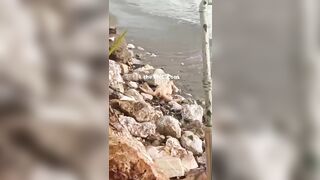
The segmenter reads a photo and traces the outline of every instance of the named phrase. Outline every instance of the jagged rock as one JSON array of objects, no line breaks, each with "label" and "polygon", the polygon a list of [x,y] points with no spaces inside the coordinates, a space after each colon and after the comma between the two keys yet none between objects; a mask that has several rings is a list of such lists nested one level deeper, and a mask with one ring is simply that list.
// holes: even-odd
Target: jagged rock
[{"label": "jagged rock", "polygon": [[[121,63],[128,64],[131,60],[131,55],[128,50],[127,48],[127,44],[125,40],[123,40],[119,46],[109,57],[109,58]],[[111,42],[110,45],[111,48],[114,42]],[[116,39],[119,38],[119,35],[117,35]]]},{"label": "jagged rock", "polygon": [[128,129],[128,130],[133,136],[145,138],[151,135],[156,133],[156,127],[154,123],[148,122],[141,123],[137,123],[134,118],[125,116],[120,116],[119,119],[120,124],[121,124]]},{"label": "jagged rock", "polygon": [[127,115],[134,118],[139,122],[155,121],[161,117],[163,115],[158,111],[157,111],[150,105],[146,103],[142,102],[124,101],[116,100],[112,100],[111,103],[110,103],[113,108],[118,109],[123,112]]},{"label": "jagged rock", "polygon": [[156,167],[160,169],[164,174],[171,178],[174,177],[179,177],[184,175],[185,173],[184,168],[180,159],[179,158],[167,156],[168,157],[159,158],[155,160]]},{"label": "jagged rock", "polygon": [[196,135],[202,139],[205,137],[204,124],[203,126],[202,122],[198,121],[190,121],[192,122],[184,123],[183,122],[182,129],[184,131],[191,131]]},{"label": "jagged rock", "polygon": [[152,100],[153,98],[153,96],[149,94],[143,93],[141,93],[141,94],[145,100]]},{"label": "jagged rock", "polygon": [[176,138],[171,137],[170,136],[166,142],[165,146],[161,146],[155,147],[151,146],[147,147],[147,151],[151,158],[155,160],[155,161],[160,158],[172,157],[179,158],[182,163],[182,166],[185,172],[190,171],[188,170],[194,169],[198,167],[198,165],[194,157],[192,152],[185,150],[187,149],[182,148],[179,142]]},{"label": "jagged rock", "polygon": [[124,82],[121,76],[121,69],[119,64],[112,60],[109,60],[109,87],[110,87],[115,90],[123,93],[124,91],[123,82],[124,84]]},{"label": "jagged rock", "polygon": [[128,44],[127,47],[129,49],[134,49],[136,47],[132,44]]},{"label": "jagged rock", "polygon": [[142,77],[139,73],[135,72],[132,73],[123,75],[123,79],[127,81],[138,81],[142,79]]},{"label": "jagged rock", "polygon": [[170,101],[168,104],[170,105],[172,110],[175,111],[181,111],[182,110],[182,106],[178,103],[175,101]]},{"label": "jagged rock", "polygon": [[129,73],[129,66],[125,64],[121,63],[120,65],[121,69],[121,74],[125,74]]},{"label": "jagged rock", "polygon": [[203,109],[200,105],[194,104],[188,105],[190,104],[186,104],[181,107],[183,107],[181,113],[183,121],[184,120],[190,121],[194,121],[196,120],[202,122],[203,113]]},{"label": "jagged rock", "polygon": [[144,100],[144,98],[137,90],[133,89],[130,89],[128,90],[124,93],[125,95],[133,97],[136,101],[142,102],[146,102]]},{"label": "jagged rock", "polygon": [[109,178],[113,180],[128,180],[132,179],[147,180],[168,180],[169,178],[155,167],[155,165],[150,157],[147,153],[143,145],[138,141],[133,139],[129,139],[121,137],[109,137]]},{"label": "jagged rock", "polygon": [[174,137],[179,138],[181,137],[181,133],[180,122],[178,120],[171,116],[163,116],[163,117],[159,119],[156,123],[157,127],[157,131],[161,134],[165,135],[166,136],[170,136]]},{"label": "jagged rock", "polygon": [[168,84],[170,80],[170,75],[165,73],[162,69],[155,69],[151,74],[144,78],[145,81],[149,84],[154,86],[158,86],[164,84]]},{"label": "jagged rock", "polygon": [[154,68],[154,67],[148,64],[147,64],[142,67],[136,69],[133,71],[140,72],[147,72],[155,69]]},{"label": "jagged rock", "polygon": [[177,94],[176,94],[174,95],[173,96],[173,100],[180,103],[181,102],[185,102],[186,100],[187,99],[182,96]]},{"label": "jagged rock", "polygon": [[197,155],[199,155],[203,153],[203,147],[202,149],[203,144],[202,140],[192,132],[190,131],[184,131],[182,135],[180,142],[181,141],[182,148],[183,147]]},{"label": "jagged rock", "polygon": [[131,81],[127,83],[129,87],[136,89],[137,89],[139,85],[138,84],[138,83]]}]

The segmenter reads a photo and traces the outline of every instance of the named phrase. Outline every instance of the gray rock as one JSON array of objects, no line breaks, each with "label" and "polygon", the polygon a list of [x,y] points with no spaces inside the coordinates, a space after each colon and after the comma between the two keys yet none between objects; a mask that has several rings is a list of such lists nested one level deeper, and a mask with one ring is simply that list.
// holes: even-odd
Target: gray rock
[{"label": "gray rock", "polygon": [[170,101],[168,104],[170,105],[172,110],[175,111],[181,111],[182,110],[182,106],[178,103],[175,101]]},{"label": "gray rock", "polygon": [[154,70],[154,67],[148,64],[147,64],[142,67],[138,68],[133,71],[137,72],[145,72],[149,71]]},{"label": "gray rock", "polygon": [[137,65],[141,65],[144,63],[142,61],[136,58],[132,58],[132,64]]},{"label": "gray rock", "polygon": [[123,82],[124,84],[124,82],[121,76],[121,68],[119,64],[112,60],[109,60],[109,87],[110,87],[115,90],[123,93],[124,91]]},{"label": "gray rock", "polygon": [[137,89],[139,85],[138,84],[138,83],[131,81],[129,83],[128,81],[128,86],[131,88]]},{"label": "gray rock", "polygon": [[136,101],[143,102],[145,102],[143,97],[137,90],[133,89],[130,89],[128,90],[124,93],[125,95],[133,97]]},{"label": "gray rock", "polygon": [[200,105],[194,104],[188,105],[190,104],[186,104],[182,106],[181,115],[182,115],[182,119],[185,120],[190,121],[194,121],[196,120],[202,122],[203,113],[203,109]]},{"label": "gray rock", "polygon": [[123,101],[118,100],[112,100],[111,103],[110,103],[113,108],[118,109],[129,116],[134,118],[139,122],[156,121],[162,117],[162,114],[158,111],[155,110],[151,105],[144,102]]},{"label": "gray rock", "polygon": [[127,81],[138,81],[142,79],[142,77],[139,73],[135,72],[132,73],[123,75],[123,79]]},{"label": "gray rock", "polygon": [[124,116],[120,116],[119,119],[120,124],[127,128],[128,130],[133,136],[145,138],[156,133],[156,127],[154,123],[148,122],[141,123],[137,123],[135,119],[131,117]]},{"label": "gray rock", "polygon": [[136,48],[141,51],[145,51],[143,50],[145,49],[139,46]]},{"label": "gray rock", "polygon": [[145,76],[144,80],[150,85],[157,86],[164,84],[167,84],[170,80],[170,75],[165,73],[162,69],[156,69],[149,75]]},{"label": "gray rock", "polygon": [[157,131],[161,134],[165,135],[166,136],[171,136],[176,138],[180,138],[181,137],[181,133],[180,122],[178,120],[171,116],[163,116],[163,117],[159,119],[156,123],[157,127]]},{"label": "gray rock", "polygon": [[190,131],[187,131],[183,132],[181,139],[180,139],[182,147],[183,147],[192,152],[196,155],[199,155],[203,153],[203,149],[202,147],[203,143],[201,139],[192,132]]},{"label": "gray rock", "polygon": [[141,93],[141,94],[145,100],[152,100],[153,98],[153,96],[149,94],[143,93]]}]

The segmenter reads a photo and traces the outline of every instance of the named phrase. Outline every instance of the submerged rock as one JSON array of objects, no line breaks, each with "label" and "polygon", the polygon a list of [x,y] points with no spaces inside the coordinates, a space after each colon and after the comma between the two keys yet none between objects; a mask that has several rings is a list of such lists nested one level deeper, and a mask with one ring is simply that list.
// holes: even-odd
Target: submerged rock
[{"label": "submerged rock", "polygon": [[128,130],[133,136],[145,138],[156,133],[156,127],[154,123],[148,122],[141,123],[137,123],[135,119],[131,117],[124,116],[120,116],[119,119],[120,124],[127,128]]},{"label": "submerged rock", "polygon": [[165,135],[166,136],[171,136],[176,138],[180,138],[181,137],[181,133],[180,122],[178,120],[171,116],[163,116],[163,117],[159,119],[156,123],[157,127],[157,131],[161,134]]},{"label": "submerged rock", "polygon": [[203,153],[203,143],[201,139],[192,132],[190,131],[185,131],[182,135],[181,139],[181,143],[182,147],[183,147],[197,155],[199,155]]},{"label": "submerged rock", "polygon": [[112,60],[109,60],[109,88],[110,86],[113,90],[118,91],[123,93],[124,91],[123,82],[124,84],[124,82],[121,75],[121,69],[119,64]]},{"label": "submerged rock", "polygon": [[183,121],[184,120],[190,121],[194,121],[196,120],[202,122],[203,113],[203,109],[200,105],[194,104],[188,105],[190,104],[184,104],[181,113]]}]

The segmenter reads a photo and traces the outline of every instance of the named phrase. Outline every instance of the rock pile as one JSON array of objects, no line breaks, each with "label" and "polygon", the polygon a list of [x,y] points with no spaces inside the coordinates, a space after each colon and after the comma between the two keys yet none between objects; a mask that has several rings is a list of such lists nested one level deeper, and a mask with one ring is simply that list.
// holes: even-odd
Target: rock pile
[{"label": "rock pile", "polygon": [[[189,179],[188,174],[198,170],[202,172],[205,167],[204,142],[203,124],[202,123],[203,110],[201,106],[196,104],[194,100],[189,100],[178,94],[181,91],[175,86],[171,76],[164,71],[143,63],[140,57],[144,49],[140,47],[138,57],[133,50],[137,47],[132,44],[128,45],[123,41],[121,47],[113,53],[109,58],[109,101],[110,105],[109,110],[109,136],[110,144],[109,165],[110,179],[167,179],[171,178],[182,179]],[[118,35],[111,33],[109,41],[111,46]],[[139,56],[139,63],[135,63]],[[146,56],[151,53],[145,53]]]}]

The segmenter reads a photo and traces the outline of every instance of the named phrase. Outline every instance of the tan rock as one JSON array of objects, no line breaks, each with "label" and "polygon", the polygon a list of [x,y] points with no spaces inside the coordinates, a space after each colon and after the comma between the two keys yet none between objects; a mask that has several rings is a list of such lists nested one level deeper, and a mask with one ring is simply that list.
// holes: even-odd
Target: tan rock
[{"label": "tan rock", "polygon": [[158,168],[166,175],[171,178],[174,177],[179,177],[184,175],[185,174],[183,166],[181,161],[179,158],[167,156],[167,157],[160,158],[155,160],[155,164],[157,168]]},{"label": "tan rock", "polygon": [[201,139],[192,132],[190,131],[186,131],[182,133],[181,141],[180,139],[182,147],[186,148],[188,150],[193,152],[194,154],[199,155],[203,153],[203,143]]},{"label": "tan rock", "polygon": [[145,138],[151,135],[155,134],[156,130],[156,125],[150,122],[138,123],[132,117],[122,116],[122,114],[119,118],[119,121],[124,127],[128,129],[128,130],[131,134],[132,135],[137,137],[141,137]]},{"label": "tan rock", "polygon": [[[147,154],[142,144],[139,145],[140,142],[133,139],[129,139],[118,137],[109,137],[109,180],[130,180],[134,179],[145,180],[168,180],[169,178],[155,167],[155,165]],[[163,161],[159,164],[163,166]]]},{"label": "tan rock", "polygon": [[116,100],[112,100],[111,103],[110,103],[113,108],[118,109],[127,115],[134,118],[139,122],[142,122],[155,121],[161,117],[162,115],[161,113],[157,111],[149,104],[142,102],[124,101]]},{"label": "tan rock", "polygon": [[165,135],[166,136],[171,136],[176,138],[180,138],[181,137],[181,133],[180,122],[178,120],[171,116],[163,116],[163,117],[159,119],[156,123],[157,127],[157,131],[161,134]]}]

